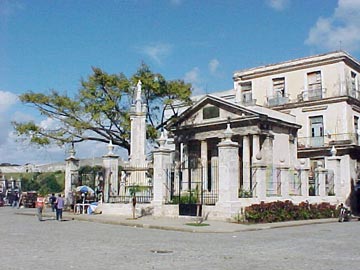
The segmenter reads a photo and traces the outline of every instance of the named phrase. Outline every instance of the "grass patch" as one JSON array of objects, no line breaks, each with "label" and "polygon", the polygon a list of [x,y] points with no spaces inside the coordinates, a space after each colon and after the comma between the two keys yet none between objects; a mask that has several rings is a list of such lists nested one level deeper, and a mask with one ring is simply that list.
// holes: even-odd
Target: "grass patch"
[{"label": "grass patch", "polygon": [[209,226],[209,224],[203,223],[187,223],[184,225],[193,226],[200,227],[205,226]]}]

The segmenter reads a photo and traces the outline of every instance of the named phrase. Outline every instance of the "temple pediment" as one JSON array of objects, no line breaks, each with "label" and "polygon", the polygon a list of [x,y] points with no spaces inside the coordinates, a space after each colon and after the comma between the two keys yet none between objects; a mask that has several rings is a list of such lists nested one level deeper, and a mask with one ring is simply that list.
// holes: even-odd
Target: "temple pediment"
[{"label": "temple pediment", "polygon": [[258,113],[238,105],[215,96],[207,95],[196,103],[183,112],[172,124],[171,126],[183,127],[194,126],[203,126],[212,125],[228,121],[229,118],[231,121],[238,120],[243,120],[263,117],[267,117],[264,114]]}]

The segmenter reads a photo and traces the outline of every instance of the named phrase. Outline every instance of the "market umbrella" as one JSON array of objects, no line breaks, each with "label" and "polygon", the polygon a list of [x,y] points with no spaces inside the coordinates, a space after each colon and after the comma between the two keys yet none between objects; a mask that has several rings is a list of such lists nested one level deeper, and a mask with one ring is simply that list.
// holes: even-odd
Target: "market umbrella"
[{"label": "market umbrella", "polygon": [[76,189],[77,192],[92,194],[94,194],[95,193],[93,189],[91,187],[84,185],[80,186],[79,185]]}]

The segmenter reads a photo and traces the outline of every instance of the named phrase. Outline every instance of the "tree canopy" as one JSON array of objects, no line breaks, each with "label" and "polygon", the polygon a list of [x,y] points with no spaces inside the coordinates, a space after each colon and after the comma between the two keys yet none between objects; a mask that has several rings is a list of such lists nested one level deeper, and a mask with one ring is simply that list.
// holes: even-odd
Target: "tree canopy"
[{"label": "tree canopy", "polygon": [[109,74],[96,67],[92,67],[92,73],[86,80],[82,79],[78,94],[72,97],[52,89],[48,94],[37,93],[30,91],[20,95],[20,99],[23,104],[29,104],[33,106],[44,116],[54,120],[56,124],[51,127],[44,127],[37,124],[33,121],[25,122],[12,122],[16,132],[20,138],[34,144],[44,146],[54,143],[61,145],[69,143],[80,143],[86,141],[97,141],[107,143],[111,140],[113,144],[130,151],[130,109],[135,99],[134,95],[137,83],[140,79],[142,83],[142,97],[147,106],[147,138],[152,141],[157,135],[157,130],[163,126],[163,113],[166,108],[175,111],[173,105],[175,101],[190,103],[191,85],[181,80],[166,80],[161,74],[153,73],[146,64],[142,64],[134,75],[128,78],[123,73],[117,74]]}]

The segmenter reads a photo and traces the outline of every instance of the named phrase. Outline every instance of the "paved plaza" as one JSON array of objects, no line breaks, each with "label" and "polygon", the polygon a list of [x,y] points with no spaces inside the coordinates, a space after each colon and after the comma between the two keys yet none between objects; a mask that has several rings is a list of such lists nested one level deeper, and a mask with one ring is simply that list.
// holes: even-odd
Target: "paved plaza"
[{"label": "paved plaza", "polygon": [[[105,223],[84,221],[65,215],[65,221],[60,222],[56,221],[50,216],[46,216],[42,222],[38,221],[35,215],[35,209],[29,209],[26,213],[21,210],[3,206],[0,210],[1,243],[0,248],[0,269],[8,270],[29,269],[88,269],[241,269],[318,269],[358,269],[360,264],[358,235],[360,230],[360,222],[354,221],[345,223],[329,222],[319,224],[291,226],[280,228],[275,226],[249,227],[245,230],[222,232],[189,232],[173,229],[151,229],[151,226],[124,226],[109,222]],[[209,222],[210,226],[221,226],[221,223],[213,223]]]}]

